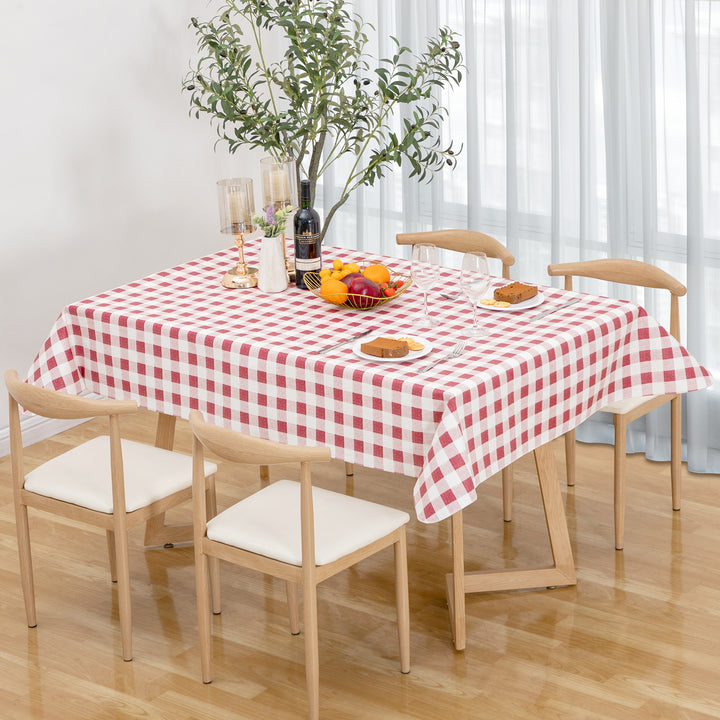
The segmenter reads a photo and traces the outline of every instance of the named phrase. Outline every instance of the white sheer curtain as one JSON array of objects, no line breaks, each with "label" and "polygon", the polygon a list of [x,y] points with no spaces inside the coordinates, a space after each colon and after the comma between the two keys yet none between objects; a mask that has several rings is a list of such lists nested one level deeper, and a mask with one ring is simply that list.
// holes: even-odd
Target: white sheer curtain
[{"label": "white sheer curtain", "polygon": [[[513,277],[547,284],[546,266],[550,263],[611,256],[641,259],[664,268],[688,286],[688,295],[680,303],[685,345],[720,380],[720,317],[715,290],[720,287],[720,2],[712,0],[354,0],[356,11],[377,28],[379,56],[391,54],[391,35],[415,49],[442,24],[460,32],[467,70],[463,86],[442,98],[449,110],[445,133],[464,146],[458,167],[421,186],[399,171],[356,193],[336,218],[325,242],[397,255],[396,232],[455,227],[483,230],[506,243],[517,259]],[[686,455],[691,471],[720,473],[720,390],[720,382],[713,389],[688,395],[685,409]],[[643,422],[633,424],[629,439],[629,451],[644,451],[652,459],[669,459],[669,423],[665,407]],[[630,295],[627,288],[624,296],[643,305],[662,322],[667,322],[667,306],[653,291]],[[597,415],[580,429],[578,438],[595,441],[612,441],[612,430]],[[612,290],[590,281],[579,289],[606,294]],[[333,176],[324,177],[325,189],[334,186]]]}]

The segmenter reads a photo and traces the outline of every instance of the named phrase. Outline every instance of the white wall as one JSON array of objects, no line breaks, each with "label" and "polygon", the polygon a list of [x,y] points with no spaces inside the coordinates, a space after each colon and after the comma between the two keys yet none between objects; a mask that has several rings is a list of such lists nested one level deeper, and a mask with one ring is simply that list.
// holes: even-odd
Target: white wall
[{"label": "white wall", "polygon": [[[4,0],[0,25],[0,212],[0,369],[16,368],[23,376],[63,306],[73,301],[226,246],[218,228],[215,182],[222,177],[253,176],[256,195],[260,199],[258,164],[261,153],[240,152],[231,157],[222,145],[213,150],[215,132],[206,118],[190,118],[188,95],[181,92],[181,82],[196,51],[194,29],[188,27],[191,15],[207,18],[215,13],[216,0],[65,0]],[[8,424],[5,401],[0,404],[0,439]]]}]

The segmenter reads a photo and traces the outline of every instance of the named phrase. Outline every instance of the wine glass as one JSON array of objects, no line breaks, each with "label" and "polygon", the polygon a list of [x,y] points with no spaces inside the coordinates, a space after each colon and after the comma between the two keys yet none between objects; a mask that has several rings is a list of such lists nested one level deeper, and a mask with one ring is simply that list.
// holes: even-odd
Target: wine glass
[{"label": "wine glass", "polygon": [[475,337],[487,334],[486,330],[479,326],[477,320],[477,308],[479,301],[488,289],[491,279],[489,274],[487,257],[484,252],[468,252],[463,255],[460,278],[461,291],[467,296],[473,307],[473,326],[469,332],[471,336]]},{"label": "wine glass", "polygon": [[436,245],[428,243],[418,243],[413,246],[411,266],[411,273],[413,281],[424,294],[424,314],[419,323],[420,327],[433,327],[438,324],[438,320],[428,314],[428,293],[436,284],[439,278],[438,253]]}]

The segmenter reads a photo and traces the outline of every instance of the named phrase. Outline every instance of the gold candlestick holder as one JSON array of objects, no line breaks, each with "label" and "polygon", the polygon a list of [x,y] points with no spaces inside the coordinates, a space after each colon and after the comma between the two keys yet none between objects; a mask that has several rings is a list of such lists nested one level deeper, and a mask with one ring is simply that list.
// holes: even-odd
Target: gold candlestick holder
[{"label": "gold candlestick holder", "polygon": [[257,286],[258,280],[258,269],[254,267],[249,267],[245,261],[244,252],[245,233],[241,232],[234,235],[234,241],[237,248],[239,256],[237,265],[226,272],[222,280],[222,286],[229,288],[245,289]]},{"label": "gold candlestick holder", "polygon": [[217,181],[221,232],[226,235],[232,235],[238,251],[238,264],[226,272],[222,280],[222,286],[229,288],[245,289],[257,286],[258,269],[247,265],[244,254],[244,244],[247,236],[255,232],[256,228],[252,219],[254,203],[254,197],[252,179],[248,178],[234,178]]}]

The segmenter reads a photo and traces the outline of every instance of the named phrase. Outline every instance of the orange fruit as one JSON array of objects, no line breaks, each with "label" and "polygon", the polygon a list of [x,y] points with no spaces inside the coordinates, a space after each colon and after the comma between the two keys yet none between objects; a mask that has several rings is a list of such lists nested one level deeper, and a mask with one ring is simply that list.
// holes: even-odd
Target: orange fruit
[{"label": "orange fruit", "polygon": [[334,278],[328,278],[323,280],[320,286],[320,294],[322,298],[334,304],[341,305],[346,302],[348,295],[348,287],[341,281]]},{"label": "orange fruit", "polygon": [[381,264],[373,264],[365,268],[362,272],[363,276],[371,280],[379,285],[384,282],[386,283],[390,281],[391,277],[389,269],[385,266]]}]

